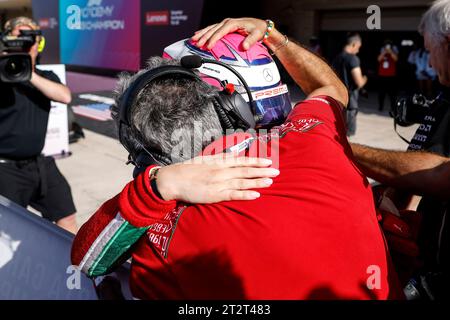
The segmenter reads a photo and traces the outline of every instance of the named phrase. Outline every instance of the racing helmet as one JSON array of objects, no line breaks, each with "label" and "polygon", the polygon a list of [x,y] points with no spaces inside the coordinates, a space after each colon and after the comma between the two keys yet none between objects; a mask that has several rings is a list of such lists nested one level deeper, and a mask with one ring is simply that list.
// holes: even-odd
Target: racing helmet
[{"label": "racing helmet", "polygon": [[[252,94],[254,102],[251,108],[255,118],[257,128],[269,128],[283,123],[292,109],[292,106],[287,86],[281,82],[280,74],[277,67],[268,50],[262,43],[258,42],[247,51],[243,51],[242,43],[246,38],[242,35],[234,33],[225,36],[210,50],[203,48],[198,48],[191,39],[180,40],[164,49],[163,58],[178,59],[188,55],[197,55],[205,59],[215,60],[226,64],[231,67],[245,79]],[[249,103],[247,92],[238,77],[224,67],[219,65],[205,62],[198,70],[202,79],[209,84],[223,90],[224,83],[233,84],[237,92]]]}]

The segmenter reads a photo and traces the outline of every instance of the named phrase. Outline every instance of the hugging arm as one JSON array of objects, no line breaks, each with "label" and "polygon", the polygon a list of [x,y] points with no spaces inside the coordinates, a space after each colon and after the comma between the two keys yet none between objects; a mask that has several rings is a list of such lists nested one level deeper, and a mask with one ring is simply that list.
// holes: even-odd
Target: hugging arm
[{"label": "hugging arm", "polygon": [[161,199],[153,191],[149,176],[151,167],[133,181],[128,184],[120,194],[105,203],[82,227],[74,239],[71,256],[72,264],[77,266],[91,278],[110,273],[115,267],[129,258],[130,250],[153,225],[164,223],[165,216],[174,210],[182,209],[188,203],[214,203],[233,200],[252,200],[259,197],[259,193],[251,190],[269,187],[272,183],[272,179],[279,174],[278,170],[269,168],[272,160],[264,159],[228,156],[220,155],[196,158],[181,164],[177,164],[161,168],[156,180]]}]

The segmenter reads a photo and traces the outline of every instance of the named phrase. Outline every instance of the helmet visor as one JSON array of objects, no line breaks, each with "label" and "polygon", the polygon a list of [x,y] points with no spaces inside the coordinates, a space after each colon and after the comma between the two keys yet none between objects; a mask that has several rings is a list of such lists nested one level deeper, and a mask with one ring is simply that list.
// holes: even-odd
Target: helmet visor
[{"label": "helmet visor", "polygon": [[283,124],[292,109],[292,106],[288,90],[286,84],[278,87],[266,90],[254,92],[253,94],[254,100],[254,110],[253,110],[256,120],[257,128],[270,128],[274,126]]}]

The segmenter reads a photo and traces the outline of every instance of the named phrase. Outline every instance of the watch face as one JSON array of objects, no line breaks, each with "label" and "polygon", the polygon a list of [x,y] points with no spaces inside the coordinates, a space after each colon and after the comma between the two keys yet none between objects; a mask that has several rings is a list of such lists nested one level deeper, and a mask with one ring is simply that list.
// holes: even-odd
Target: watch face
[{"label": "watch face", "polygon": [[149,173],[149,176],[150,180],[156,180],[157,176],[158,173],[161,167],[157,167],[159,166],[152,168]]},{"label": "watch face", "polygon": [[152,191],[159,199],[164,200],[164,199],[158,189],[157,182],[157,175],[161,167],[155,167],[151,169],[149,173],[150,184]]}]

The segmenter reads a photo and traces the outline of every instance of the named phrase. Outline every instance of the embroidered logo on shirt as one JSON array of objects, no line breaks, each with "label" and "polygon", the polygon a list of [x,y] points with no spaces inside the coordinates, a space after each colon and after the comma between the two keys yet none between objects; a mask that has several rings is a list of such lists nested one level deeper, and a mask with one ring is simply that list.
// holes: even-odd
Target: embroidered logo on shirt
[{"label": "embroidered logo on shirt", "polygon": [[303,133],[307,132],[311,130],[317,126],[324,123],[314,118],[310,118],[308,119],[301,119],[285,123],[279,127],[279,132],[280,138],[283,138],[287,133],[292,132]]},{"label": "embroidered logo on shirt", "polygon": [[177,224],[179,219],[181,215],[187,207],[183,206],[177,208],[166,214],[163,221],[156,223],[151,226],[147,232],[147,235],[151,245],[165,258],[167,258],[169,246],[172,238],[176,229]]}]

